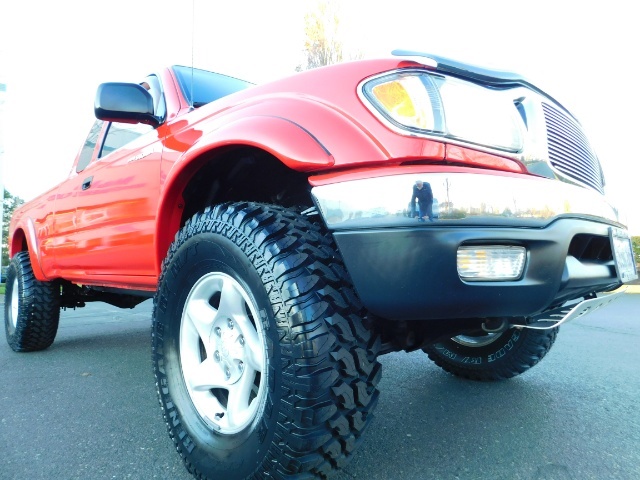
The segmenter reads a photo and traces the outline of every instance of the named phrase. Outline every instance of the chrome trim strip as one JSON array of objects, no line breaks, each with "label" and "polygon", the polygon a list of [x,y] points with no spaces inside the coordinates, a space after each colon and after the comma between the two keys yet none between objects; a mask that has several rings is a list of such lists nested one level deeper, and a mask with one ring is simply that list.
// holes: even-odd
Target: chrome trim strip
[{"label": "chrome trim strip", "polygon": [[449,173],[413,173],[346,181],[314,187],[311,192],[328,227],[332,229],[353,229],[383,227],[403,227],[425,225],[410,217],[410,202],[415,182],[421,180],[430,184],[435,201],[433,205],[434,223],[426,221],[426,225],[463,225],[544,227],[560,217],[574,217],[590,219],[611,224],[621,225],[618,212],[603,196],[589,189],[541,177],[497,175],[482,173],[453,172]]}]

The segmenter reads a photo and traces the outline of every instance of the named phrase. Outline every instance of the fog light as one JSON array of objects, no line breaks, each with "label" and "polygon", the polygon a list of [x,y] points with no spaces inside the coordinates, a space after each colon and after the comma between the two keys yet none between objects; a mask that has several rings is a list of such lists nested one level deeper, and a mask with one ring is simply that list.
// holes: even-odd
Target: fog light
[{"label": "fog light", "polygon": [[516,280],[521,277],[524,268],[526,253],[525,247],[511,246],[461,246],[457,252],[457,268],[460,278],[466,281],[503,281]]}]

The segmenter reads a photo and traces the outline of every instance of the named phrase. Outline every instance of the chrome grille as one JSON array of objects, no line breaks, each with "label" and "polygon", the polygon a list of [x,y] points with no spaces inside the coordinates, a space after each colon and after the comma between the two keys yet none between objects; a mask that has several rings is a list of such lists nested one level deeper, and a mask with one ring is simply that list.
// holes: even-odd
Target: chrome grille
[{"label": "chrome grille", "polygon": [[555,170],[561,174],[576,182],[589,187],[604,194],[604,183],[600,164],[579,124],[562,111],[546,103],[542,103],[547,131],[548,151],[550,163]]}]

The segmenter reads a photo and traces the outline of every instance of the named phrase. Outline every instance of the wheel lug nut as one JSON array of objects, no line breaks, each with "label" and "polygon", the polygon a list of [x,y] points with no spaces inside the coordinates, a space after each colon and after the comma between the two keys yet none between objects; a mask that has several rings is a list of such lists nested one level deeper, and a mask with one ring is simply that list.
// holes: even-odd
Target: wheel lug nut
[{"label": "wheel lug nut", "polygon": [[229,329],[233,329],[234,328],[234,324],[233,320],[229,319],[228,320],[228,325]]},{"label": "wheel lug nut", "polygon": [[225,374],[227,379],[229,379],[231,376],[231,372],[228,366],[226,367],[225,368]]},{"label": "wheel lug nut", "polygon": [[220,327],[216,327],[215,330],[216,335],[219,337],[221,337],[221,329]]},{"label": "wheel lug nut", "polygon": [[245,340],[243,336],[241,335],[239,338],[239,344],[242,346],[246,345],[245,344]]},{"label": "wheel lug nut", "polygon": [[241,361],[238,366],[240,372],[242,373],[244,370],[244,365],[242,361]]},{"label": "wheel lug nut", "polygon": [[216,350],[214,353],[214,358],[216,362],[220,362],[221,358],[219,351]]}]

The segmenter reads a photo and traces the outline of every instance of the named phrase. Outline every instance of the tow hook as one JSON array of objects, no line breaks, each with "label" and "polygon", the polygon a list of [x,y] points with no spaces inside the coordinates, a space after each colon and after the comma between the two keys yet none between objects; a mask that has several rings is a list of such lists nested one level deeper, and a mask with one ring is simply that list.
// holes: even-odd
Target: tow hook
[{"label": "tow hook", "polygon": [[531,317],[531,322],[525,325],[515,324],[511,324],[511,327],[532,329],[539,330],[547,330],[561,326],[560,325],[584,316],[595,311],[600,308],[609,304],[620,297],[626,289],[621,291],[599,297],[593,296],[584,298],[584,300],[578,303],[574,303],[546,311],[540,314]]}]

